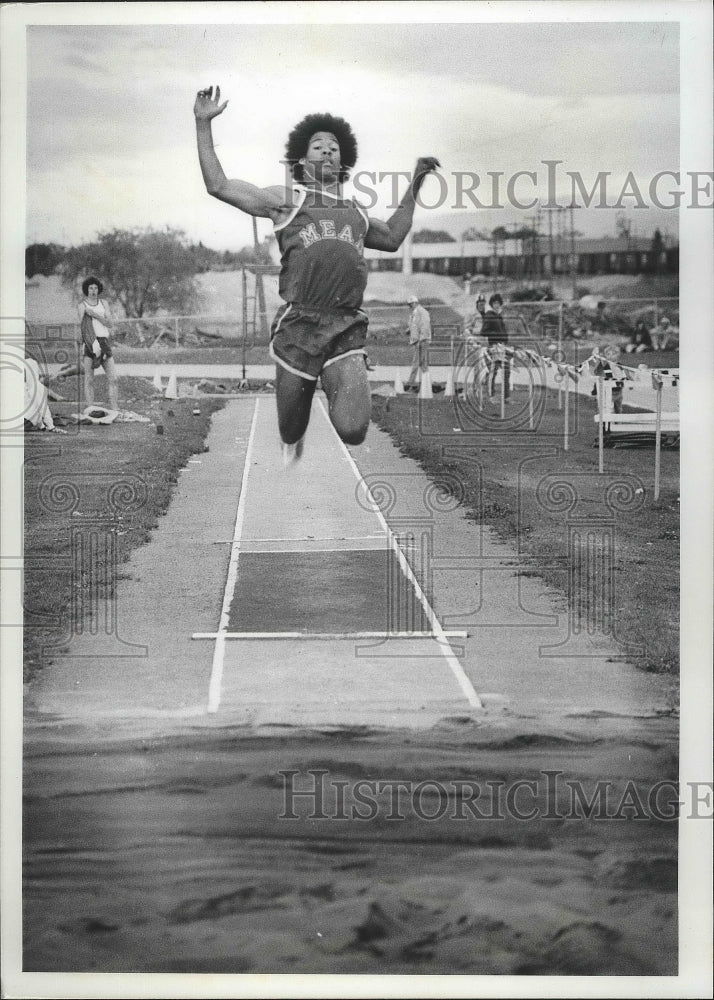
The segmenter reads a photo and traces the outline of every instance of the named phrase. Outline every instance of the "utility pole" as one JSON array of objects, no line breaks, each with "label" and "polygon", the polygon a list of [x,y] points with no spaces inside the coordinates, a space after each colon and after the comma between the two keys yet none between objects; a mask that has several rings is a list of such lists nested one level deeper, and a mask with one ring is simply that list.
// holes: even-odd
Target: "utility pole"
[{"label": "utility pole", "polygon": [[412,230],[410,230],[405,239],[402,245],[402,271],[403,275],[411,275],[413,272],[412,246],[413,242]]},{"label": "utility pole", "polygon": [[[543,209],[547,213],[548,221],[548,273],[552,279],[555,275],[555,260],[556,248],[555,243],[557,239],[558,246],[558,252],[561,252],[560,242],[561,236],[561,219],[563,208],[559,206],[557,207]],[[556,213],[556,232],[554,241],[553,213]]]},{"label": "utility pole", "polygon": [[575,252],[575,239],[574,216],[574,204],[569,205],[570,219],[570,251],[572,294],[573,303],[576,299],[577,281],[577,272]]},{"label": "utility pole", "polygon": [[[266,306],[262,274],[259,268],[257,268],[254,276],[259,315],[260,319],[261,337],[262,340],[267,340],[268,336],[268,327]],[[258,255],[259,247],[256,216],[252,217],[254,245],[256,255],[256,264],[259,265]]]},{"label": "utility pole", "polygon": [[542,275],[541,271],[540,250],[540,232],[542,221],[542,211],[539,205],[535,215],[527,218],[527,222],[531,224],[533,234],[530,238],[531,246],[531,252],[530,257],[531,261],[530,272],[531,279],[539,279]]}]

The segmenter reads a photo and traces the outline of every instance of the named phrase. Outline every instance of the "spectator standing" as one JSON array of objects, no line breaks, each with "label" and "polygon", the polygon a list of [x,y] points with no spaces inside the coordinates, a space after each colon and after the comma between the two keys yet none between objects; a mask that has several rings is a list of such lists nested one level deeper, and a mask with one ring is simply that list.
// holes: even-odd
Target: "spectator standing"
[{"label": "spectator standing", "polygon": [[423,374],[428,371],[428,345],[431,341],[432,336],[430,316],[426,309],[422,306],[416,296],[410,295],[407,301],[410,309],[409,322],[409,342],[413,349],[412,366],[406,385],[410,387],[419,371],[419,382],[415,382],[417,389]]},{"label": "spectator standing", "polygon": [[104,369],[108,384],[109,407],[115,410],[119,410],[116,371],[110,339],[110,328],[114,326],[114,320],[107,302],[100,297],[104,286],[96,277],[90,276],[82,283],[82,291],[85,297],[78,307],[84,351],[82,361],[84,376],[84,388],[85,404],[90,405],[94,404],[94,370],[101,365]]},{"label": "spectator standing", "polygon": [[486,300],[483,294],[479,293],[476,302],[476,309],[466,322],[466,333],[468,337],[479,337],[482,333],[484,315],[486,310]]},{"label": "spectator standing", "polygon": [[488,396],[493,399],[495,388],[495,381],[498,370],[501,369],[504,386],[504,398],[508,401],[510,394],[510,360],[506,352],[506,346],[508,342],[508,335],[502,313],[503,300],[499,292],[490,296],[488,308],[484,314],[481,334],[488,342],[491,356],[488,375]]}]

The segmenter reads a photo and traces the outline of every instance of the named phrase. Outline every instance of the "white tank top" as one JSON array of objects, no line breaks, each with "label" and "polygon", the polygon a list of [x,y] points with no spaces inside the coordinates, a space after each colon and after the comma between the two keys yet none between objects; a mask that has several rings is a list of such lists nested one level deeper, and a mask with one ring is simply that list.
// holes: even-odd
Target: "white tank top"
[{"label": "white tank top", "polygon": [[[107,338],[110,336],[109,329],[99,320],[91,316],[92,320],[94,333],[96,337],[102,337]],[[103,300],[99,299],[97,305],[92,307],[95,310],[105,316],[105,306]],[[89,304],[88,300],[84,300]]]}]

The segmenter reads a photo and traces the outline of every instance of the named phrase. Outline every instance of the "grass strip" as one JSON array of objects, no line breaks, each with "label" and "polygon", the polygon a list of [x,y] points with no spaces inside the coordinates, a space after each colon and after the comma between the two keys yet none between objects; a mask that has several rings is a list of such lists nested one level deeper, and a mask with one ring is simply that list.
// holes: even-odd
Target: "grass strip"
[{"label": "grass strip", "polygon": [[[53,662],[51,649],[69,639],[73,588],[83,589],[86,598],[91,588],[99,588],[98,597],[111,596],[116,580],[109,572],[106,587],[79,571],[73,561],[73,531],[80,525],[99,525],[102,531],[112,530],[118,566],[125,562],[134,548],[147,542],[168,508],[178,480],[178,473],[192,455],[204,451],[212,415],[224,405],[224,400],[163,399],[157,396],[147,379],[123,378],[119,380],[122,407],[149,417],[149,423],[123,423],[75,427],[65,423],[66,435],[33,432],[25,434],[24,518],[25,562],[24,587],[24,680],[31,681],[41,668]],[[56,386],[68,402],[51,404],[54,417],[60,420],[83,407],[78,398],[77,380],[69,380]],[[125,513],[116,513],[116,498],[128,498],[132,489],[139,490],[139,503]],[[111,488],[118,490],[112,506]]]},{"label": "grass strip", "polygon": [[569,547],[573,529],[614,539],[610,568],[611,598],[600,614],[598,626],[620,643],[640,647],[642,653],[622,655],[645,671],[677,674],[679,659],[679,450],[662,451],[662,489],[658,501],[653,496],[654,444],[605,450],[605,472],[598,474],[594,399],[571,395],[570,448],[563,450],[563,412],[557,409],[557,393],[542,391],[542,407],[534,431],[512,429],[527,408],[525,389],[515,389],[507,410],[507,423],[500,423],[498,399],[483,403],[488,425],[483,429],[483,417],[457,397],[421,400],[410,394],[394,397],[373,396],[373,420],[394,439],[402,453],[416,460],[432,479],[448,473],[457,477],[459,495],[467,517],[491,526],[501,538],[514,544],[518,556],[514,572],[539,577],[568,596],[572,615],[576,609],[592,608],[604,582],[602,566],[596,558],[574,573]]}]

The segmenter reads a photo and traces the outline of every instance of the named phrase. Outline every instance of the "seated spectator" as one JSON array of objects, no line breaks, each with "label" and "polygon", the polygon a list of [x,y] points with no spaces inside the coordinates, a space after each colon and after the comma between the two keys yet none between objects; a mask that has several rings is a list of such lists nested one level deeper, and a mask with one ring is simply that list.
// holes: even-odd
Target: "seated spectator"
[{"label": "seated spectator", "polygon": [[25,430],[51,431],[55,429],[48,401],[48,391],[46,385],[46,379],[41,375],[37,361],[31,358],[26,358],[24,376],[24,412]]},{"label": "seated spectator", "polygon": [[663,316],[658,324],[651,332],[652,341],[654,350],[665,351],[671,346],[672,338],[674,331],[671,326],[670,321],[666,316]]},{"label": "seated spectator", "polygon": [[628,343],[625,347],[625,353],[640,353],[652,350],[652,340],[648,328],[643,320],[638,320]]}]

